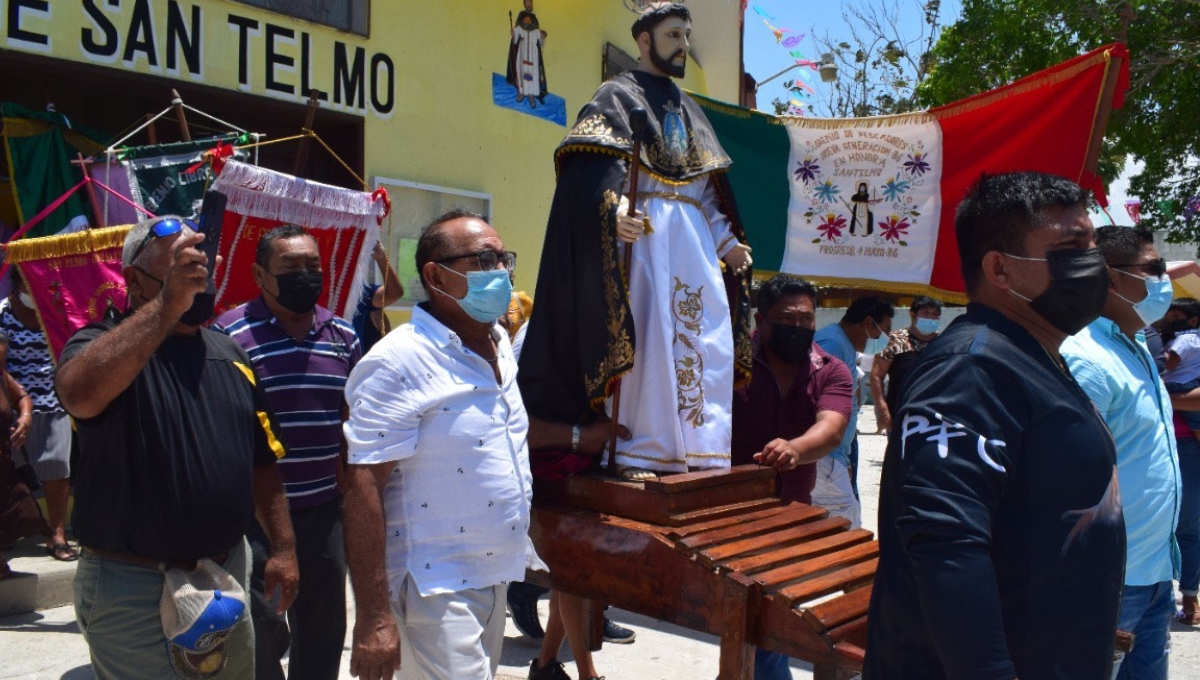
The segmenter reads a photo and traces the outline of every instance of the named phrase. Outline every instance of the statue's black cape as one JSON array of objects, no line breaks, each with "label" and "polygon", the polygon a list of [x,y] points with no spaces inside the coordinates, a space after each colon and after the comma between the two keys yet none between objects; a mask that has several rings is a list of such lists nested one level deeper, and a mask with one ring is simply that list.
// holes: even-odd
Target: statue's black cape
[{"label": "statue's black cape", "polygon": [[[631,70],[603,84],[556,151],[557,186],[546,231],[532,313],[523,349],[518,377],[525,406],[531,416],[560,422],[587,423],[604,412],[604,398],[610,394],[615,381],[632,368],[636,339],[621,265],[622,249],[615,236],[615,216],[632,158],[633,145],[628,112],[638,106],[648,111],[654,141],[642,144],[640,172],[648,172],[665,183],[678,185],[708,178],[714,183],[738,241],[747,242],[726,175],[730,162],[702,110],[669,79]],[[749,272],[737,278],[726,272],[725,281],[732,314],[737,383],[748,382],[751,370]],[[689,133],[686,154],[671,154],[663,143],[663,125],[668,107],[683,118]]]}]

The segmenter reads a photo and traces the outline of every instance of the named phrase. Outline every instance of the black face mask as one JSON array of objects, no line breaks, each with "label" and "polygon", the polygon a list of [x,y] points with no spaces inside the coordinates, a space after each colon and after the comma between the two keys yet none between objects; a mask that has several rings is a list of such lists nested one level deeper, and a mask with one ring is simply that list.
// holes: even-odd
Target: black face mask
[{"label": "black face mask", "polygon": [[279,291],[276,299],[282,307],[297,314],[307,313],[314,308],[323,289],[323,273],[319,271],[301,270],[276,275],[271,274],[276,280]]},{"label": "black face mask", "polygon": [[191,307],[180,317],[180,322],[189,326],[199,326],[209,321],[213,315],[215,303],[215,289],[213,281],[210,277],[207,281],[206,292],[195,294]]},{"label": "black face mask", "polygon": [[[1087,249],[1062,249],[1047,252],[1044,259],[1048,263],[1051,282],[1045,291],[1032,300],[1012,291],[1016,295],[1029,302],[1032,309],[1053,326],[1068,335],[1074,335],[1100,316],[1107,298],[1110,279],[1103,256],[1097,248]],[[1042,259],[1011,256],[1016,259],[1033,260]]]},{"label": "black face mask", "polygon": [[809,354],[813,341],[815,331],[807,327],[773,323],[769,325],[771,331],[767,346],[775,357],[786,363],[799,363]]}]

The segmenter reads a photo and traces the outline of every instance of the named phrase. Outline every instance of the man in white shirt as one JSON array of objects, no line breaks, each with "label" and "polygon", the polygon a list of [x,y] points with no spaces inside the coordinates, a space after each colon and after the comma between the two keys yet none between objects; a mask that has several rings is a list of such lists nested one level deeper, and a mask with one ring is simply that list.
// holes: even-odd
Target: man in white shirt
[{"label": "man in white shirt", "polygon": [[347,557],[357,604],[350,672],[365,680],[390,679],[397,666],[403,679],[490,680],[498,667],[503,638],[506,583],[523,579],[528,559],[536,559],[528,539],[531,478],[528,461],[528,419],[516,382],[516,364],[508,337],[494,322],[507,310],[511,294],[510,272],[516,260],[481,216],[454,210],[436,219],[422,234],[415,257],[429,301],[413,309],[412,321],[383,338],[352,372],[345,391],[351,415],[345,425],[349,461],[345,497]]}]

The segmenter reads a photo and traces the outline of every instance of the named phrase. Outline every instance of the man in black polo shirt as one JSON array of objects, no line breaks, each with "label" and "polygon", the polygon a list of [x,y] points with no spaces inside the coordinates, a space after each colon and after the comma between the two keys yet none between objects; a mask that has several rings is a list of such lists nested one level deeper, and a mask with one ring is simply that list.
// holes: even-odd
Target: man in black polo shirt
[{"label": "man in black polo shirt", "polygon": [[[283,454],[245,352],[227,336],[199,327],[212,313],[212,296],[207,294],[207,257],[195,247],[203,238],[175,217],[140,222],[126,237],[122,259],[130,310],[125,316],[81,329],[64,347],[56,380],[60,401],[76,421],[80,450],[73,526],[84,550],[74,582],[76,617],[90,649],[93,671],[99,680],[174,677],[160,615],[165,568],[193,569],[200,558],[212,559],[247,589],[249,562],[244,536],[256,511],[271,540],[272,557],[265,570],[268,593],[281,588],[279,610],[285,610],[295,596],[298,582],[293,533],[275,460]],[[205,678],[253,678],[253,631],[245,615],[225,640],[225,668]]]},{"label": "man in black polo shirt", "polygon": [[1073,380],[1059,354],[1060,343],[1099,316],[1107,295],[1108,273],[1094,242],[1085,191],[1071,181],[1037,172],[982,176],[957,209],[956,232],[969,306],[915,361],[898,401],[881,479],[879,522],[880,558],[870,606],[864,678],[1027,680],[1110,677],[1125,556],[1124,524],[1117,485],[1114,444],[1088,397]]}]

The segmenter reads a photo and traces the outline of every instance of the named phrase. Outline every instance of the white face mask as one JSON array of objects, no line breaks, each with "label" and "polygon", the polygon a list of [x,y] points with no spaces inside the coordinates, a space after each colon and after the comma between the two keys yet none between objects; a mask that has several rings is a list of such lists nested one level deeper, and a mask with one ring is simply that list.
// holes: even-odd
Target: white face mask
[{"label": "white face mask", "polygon": [[35,309],[35,305],[34,301],[32,297],[29,293],[23,291],[18,293],[18,297],[23,305],[30,309]]}]

